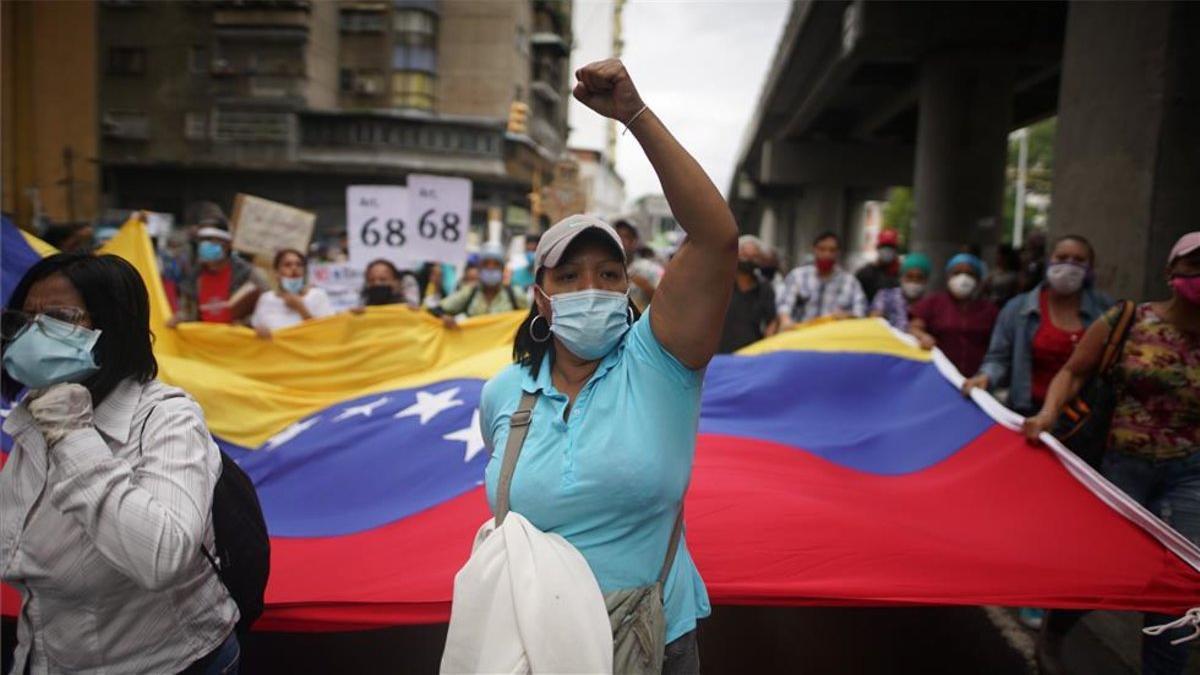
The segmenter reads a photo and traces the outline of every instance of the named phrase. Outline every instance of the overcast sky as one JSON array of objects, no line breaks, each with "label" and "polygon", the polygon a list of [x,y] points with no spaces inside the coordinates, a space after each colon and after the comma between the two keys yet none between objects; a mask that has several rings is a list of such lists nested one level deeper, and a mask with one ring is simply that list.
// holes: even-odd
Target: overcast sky
[{"label": "overcast sky", "polygon": [[[623,59],[645,101],[706,170],[723,193],[727,192],[742,137],[753,111],[790,8],[789,0],[628,0],[624,10],[625,53]],[[572,56],[572,69],[611,55],[612,0],[575,0],[573,23],[575,46]],[[617,170],[625,180],[627,200],[662,189],[632,134],[618,137]],[[604,120],[572,98],[570,110],[570,146],[604,149],[606,135]]]}]

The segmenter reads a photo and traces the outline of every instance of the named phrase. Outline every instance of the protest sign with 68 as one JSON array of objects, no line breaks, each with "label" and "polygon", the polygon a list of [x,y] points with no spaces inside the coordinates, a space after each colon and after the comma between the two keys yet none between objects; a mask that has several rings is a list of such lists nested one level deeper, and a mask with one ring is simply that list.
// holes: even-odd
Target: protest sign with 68
[{"label": "protest sign with 68", "polygon": [[466,236],[469,223],[471,186],[469,180],[432,176],[410,175],[408,187],[388,186],[350,186],[347,190],[347,224],[351,263],[361,266],[378,259],[388,260],[400,267],[412,267],[428,261],[434,261],[460,264],[466,257]]}]

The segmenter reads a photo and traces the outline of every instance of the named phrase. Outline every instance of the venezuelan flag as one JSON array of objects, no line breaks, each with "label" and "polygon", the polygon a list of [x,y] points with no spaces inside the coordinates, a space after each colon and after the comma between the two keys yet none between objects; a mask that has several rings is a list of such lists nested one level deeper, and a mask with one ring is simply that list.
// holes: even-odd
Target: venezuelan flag
[{"label": "venezuelan flag", "polygon": [[[693,481],[687,499],[689,545],[715,603],[777,605],[986,604],[1179,611],[1200,604],[1200,550],[1135,504],[1060,447],[1033,449],[1015,431],[1016,418],[984,394],[969,402],[957,393],[961,377],[938,353],[923,352],[877,320],[828,323],[770,338],[734,355],[715,358],[707,372]],[[186,389],[201,402],[218,443],[248,471],[258,487],[274,548],[266,611],[259,630],[342,630],[447,620],[454,574],[466,560],[477,525],[489,516],[481,482],[488,458],[477,423],[479,396],[484,381],[507,364],[519,314],[479,318],[454,331],[404,307],[370,308],[364,315],[338,315],[280,331],[264,342],[246,328],[192,323],[166,330],[167,305],[144,229],[131,221],[105,249],[131,259],[150,283],[161,378]]]}]

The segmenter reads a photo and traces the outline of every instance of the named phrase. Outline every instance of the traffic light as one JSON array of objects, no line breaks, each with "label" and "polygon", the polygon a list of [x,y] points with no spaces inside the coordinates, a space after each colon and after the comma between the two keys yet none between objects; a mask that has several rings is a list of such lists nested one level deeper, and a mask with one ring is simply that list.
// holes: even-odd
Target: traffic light
[{"label": "traffic light", "polygon": [[527,121],[529,110],[529,105],[519,101],[514,101],[510,107],[507,129],[508,133],[523,134],[527,133]]}]

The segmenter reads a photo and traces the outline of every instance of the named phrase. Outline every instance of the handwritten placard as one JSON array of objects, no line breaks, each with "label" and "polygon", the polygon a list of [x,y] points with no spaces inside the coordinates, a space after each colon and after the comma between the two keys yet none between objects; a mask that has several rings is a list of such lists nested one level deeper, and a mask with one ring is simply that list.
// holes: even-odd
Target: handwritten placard
[{"label": "handwritten placard", "polygon": [[289,248],[306,253],[313,234],[316,218],[315,214],[289,205],[246,194],[238,194],[235,199],[232,222],[234,233],[233,247],[237,250],[254,255],[257,262],[269,264],[277,251]]}]

